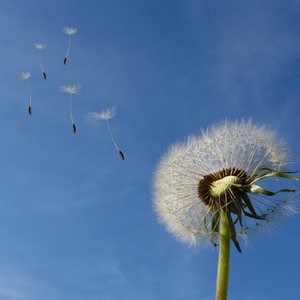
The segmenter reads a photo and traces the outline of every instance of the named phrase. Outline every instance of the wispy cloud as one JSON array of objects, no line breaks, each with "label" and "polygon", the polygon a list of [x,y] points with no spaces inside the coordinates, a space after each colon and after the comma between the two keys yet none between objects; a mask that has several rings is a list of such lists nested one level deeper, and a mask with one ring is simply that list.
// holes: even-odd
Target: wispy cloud
[{"label": "wispy cloud", "polygon": [[22,271],[18,269],[14,268],[8,266],[4,268],[1,266],[2,270],[0,273],[0,298],[7,300],[34,300],[43,299],[48,300],[55,298],[56,300],[58,296],[61,296],[59,291],[45,282],[35,277],[31,277],[27,271]]},{"label": "wispy cloud", "polygon": [[263,7],[259,10],[255,5],[250,7],[246,6],[239,9],[238,13],[231,18],[220,27],[219,37],[215,44],[216,48],[212,50],[214,54],[214,58],[210,68],[212,83],[217,89],[223,98],[235,105],[236,108],[242,108],[241,104],[246,98],[249,105],[257,104],[264,105],[264,98],[266,96],[264,88],[271,84],[274,84],[291,65],[292,61],[299,52],[299,41],[281,19],[281,25],[278,29],[278,20],[283,17],[270,16],[269,11]]}]

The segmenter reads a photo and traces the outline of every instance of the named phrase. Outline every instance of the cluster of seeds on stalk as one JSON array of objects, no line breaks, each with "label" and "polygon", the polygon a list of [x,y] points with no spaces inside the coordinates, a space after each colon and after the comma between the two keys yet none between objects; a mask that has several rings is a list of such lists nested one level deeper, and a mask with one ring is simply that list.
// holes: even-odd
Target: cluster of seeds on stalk
[{"label": "cluster of seeds on stalk", "polygon": [[[211,173],[205,176],[199,181],[198,186],[198,195],[201,201],[206,205],[211,207],[217,204],[222,206],[226,206],[236,200],[240,199],[244,192],[243,188],[239,187],[247,185],[249,178],[244,170],[232,167],[230,168],[225,168],[217,172]],[[218,187],[218,193],[215,192]]]}]

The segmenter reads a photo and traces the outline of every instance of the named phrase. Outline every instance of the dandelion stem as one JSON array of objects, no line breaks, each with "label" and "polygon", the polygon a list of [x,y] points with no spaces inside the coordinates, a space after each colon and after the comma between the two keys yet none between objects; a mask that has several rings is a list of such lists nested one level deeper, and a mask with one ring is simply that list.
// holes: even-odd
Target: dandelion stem
[{"label": "dandelion stem", "polygon": [[109,133],[110,136],[114,145],[118,151],[120,150],[116,142],[115,141],[115,140],[112,134],[108,120],[106,120],[107,126]]},{"label": "dandelion stem", "polygon": [[39,55],[39,61],[41,70],[42,72],[43,78],[45,81],[47,76],[42,63],[41,53],[42,52],[38,51]]},{"label": "dandelion stem", "polygon": [[29,78],[27,81],[27,85],[29,96],[29,106],[33,105],[32,104],[31,89],[29,81]]},{"label": "dandelion stem", "polygon": [[69,54],[71,46],[71,36],[69,36],[68,43],[68,48],[66,53],[65,58],[67,58]]},{"label": "dandelion stem", "polygon": [[45,72],[43,67],[41,55],[40,51],[38,52],[39,58],[40,67],[42,72],[43,74]]},{"label": "dandelion stem", "polygon": [[227,300],[227,294],[229,274],[230,250],[230,230],[227,212],[223,209],[221,209],[220,218],[220,227],[219,248],[219,252],[218,269],[217,273],[216,296],[216,300]]},{"label": "dandelion stem", "polygon": [[70,116],[72,124],[74,124],[72,112],[72,94],[70,94],[69,108],[70,112]]}]

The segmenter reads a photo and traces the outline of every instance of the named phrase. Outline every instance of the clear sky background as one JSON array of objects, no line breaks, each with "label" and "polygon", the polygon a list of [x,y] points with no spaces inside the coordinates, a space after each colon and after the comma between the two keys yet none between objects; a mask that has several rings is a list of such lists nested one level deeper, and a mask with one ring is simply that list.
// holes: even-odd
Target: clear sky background
[{"label": "clear sky background", "polygon": [[[70,1],[65,0],[39,1],[1,1],[0,6],[0,93],[1,179],[0,202],[0,300],[137,300],[209,300],[214,298],[217,249],[192,249],[175,241],[157,221],[152,204],[152,181],[157,163],[171,144],[225,119],[251,118],[276,130],[289,147],[296,169],[300,168],[299,120],[300,106],[300,1],[274,0],[264,1],[128,0]],[[236,300],[300,299],[299,270],[300,241],[299,236],[300,217],[296,215],[285,220],[270,233],[251,236],[250,245],[240,255],[233,247],[229,292],[229,299]],[[122,162],[109,139],[105,124],[89,118],[88,113],[104,109],[116,105],[116,115],[110,124],[115,137],[126,157]],[[59,92],[59,85],[82,84],[82,91],[74,97],[73,113],[78,132],[73,136],[68,111],[68,95]],[[17,71],[31,71],[33,116],[27,114],[28,98],[26,84],[17,77]],[[78,33],[73,36],[68,66],[62,65],[68,41],[62,26],[78,27]],[[35,43],[43,43],[48,47],[41,53],[48,80],[42,80]]]}]

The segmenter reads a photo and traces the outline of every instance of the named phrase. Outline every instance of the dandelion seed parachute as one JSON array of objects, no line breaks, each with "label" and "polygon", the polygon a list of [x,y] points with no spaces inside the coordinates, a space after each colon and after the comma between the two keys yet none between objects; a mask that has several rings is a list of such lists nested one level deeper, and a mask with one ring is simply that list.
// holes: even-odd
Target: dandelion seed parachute
[{"label": "dandelion seed parachute", "polygon": [[63,31],[67,36],[68,34],[68,48],[66,54],[64,58],[64,62],[63,60],[64,65],[66,65],[68,61],[68,57],[71,47],[71,36],[75,34],[77,31],[77,29],[70,27],[65,27],[64,26]]},{"label": "dandelion seed parachute", "polygon": [[277,193],[292,192],[294,190],[284,189],[272,192],[254,184],[266,178],[273,182],[279,178],[298,180],[285,170],[289,162],[286,148],[283,143],[277,140],[275,133],[262,126],[255,125],[250,121],[240,121],[228,122],[212,127],[199,137],[189,137],[185,143],[173,145],[162,159],[157,169],[154,180],[154,203],[160,222],[164,224],[169,232],[179,240],[190,245],[198,245],[207,240],[214,245],[218,245],[219,233],[220,210],[226,210],[229,223],[231,238],[239,252],[241,251],[238,240],[239,236],[243,236],[250,230],[254,230],[263,223],[269,223],[279,215],[283,215],[289,198],[269,199]]},{"label": "dandelion seed parachute", "polygon": [[22,72],[18,74],[19,78],[26,81],[27,82],[27,86],[29,95],[29,102],[28,111],[29,115],[32,115],[32,105],[31,107],[32,103],[31,90],[29,79],[31,75],[30,72],[26,71]]},{"label": "dandelion seed parachute", "polygon": [[106,119],[106,122],[109,134],[113,143],[119,154],[120,158],[120,159],[124,161],[125,159],[124,153],[121,151],[115,140],[111,131],[111,130],[108,119]]},{"label": "dandelion seed parachute", "polygon": [[92,112],[90,114],[91,117],[97,120],[105,120],[107,125],[108,131],[111,139],[114,145],[118,152],[120,159],[124,161],[125,160],[125,156],[124,154],[119,147],[116,142],[111,131],[110,125],[109,124],[109,120],[113,118],[115,114],[115,107],[104,110],[101,112],[100,113]]},{"label": "dandelion seed parachute", "polygon": [[39,56],[39,62],[42,73],[43,79],[46,80],[47,76],[42,63],[41,52],[39,52],[47,47],[43,44],[35,44],[35,46],[38,50]]},{"label": "dandelion seed parachute", "polygon": [[69,102],[69,111],[72,127],[72,132],[75,134],[77,130],[77,128],[73,119],[72,106],[72,95],[79,93],[81,87],[79,86],[81,85],[75,85],[75,84],[73,85],[61,86],[60,89],[61,91],[69,94],[70,95]]}]

